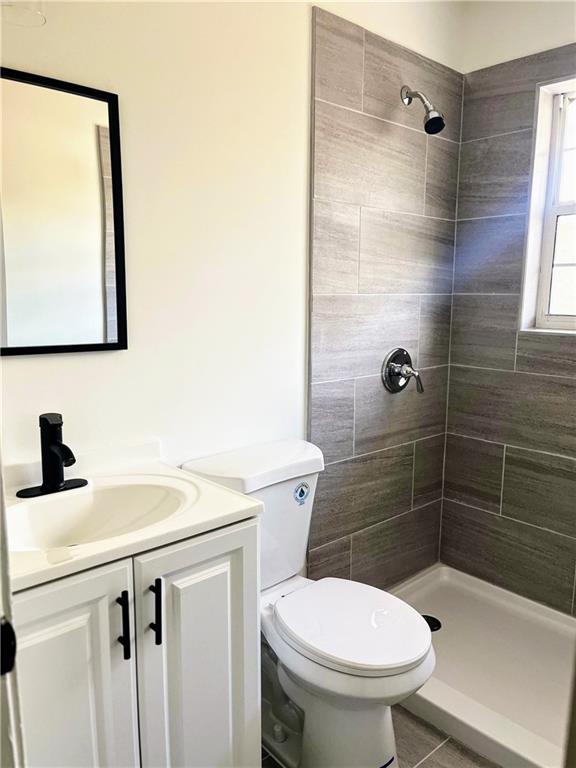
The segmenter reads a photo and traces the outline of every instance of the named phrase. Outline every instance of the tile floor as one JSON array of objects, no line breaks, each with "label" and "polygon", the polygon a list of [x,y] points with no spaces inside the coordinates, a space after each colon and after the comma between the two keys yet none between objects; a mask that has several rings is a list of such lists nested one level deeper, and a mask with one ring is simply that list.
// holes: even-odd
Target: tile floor
[{"label": "tile floor", "polygon": [[[494,764],[469,750],[453,740],[434,727],[417,718],[401,707],[394,707],[393,716],[398,752],[398,768],[498,768]],[[282,768],[269,754],[262,762],[263,768]]]}]

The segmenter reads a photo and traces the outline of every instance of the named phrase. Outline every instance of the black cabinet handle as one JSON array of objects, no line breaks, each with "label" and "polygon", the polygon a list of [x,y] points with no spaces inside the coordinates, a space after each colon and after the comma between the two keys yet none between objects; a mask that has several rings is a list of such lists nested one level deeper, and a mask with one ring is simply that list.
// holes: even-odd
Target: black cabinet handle
[{"label": "black cabinet handle", "polygon": [[3,676],[13,670],[16,657],[17,644],[16,635],[12,625],[5,617],[2,617],[0,625],[0,636],[1,640],[0,645],[1,654],[0,675]]},{"label": "black cabinet handle", "polygon": [[155,620],[148,625],[155,632],[155,645],[162,645],[162,582],[161,578],[156,578],[153,585],[149,586],[149,590],[155,595]]},{"label": "black cabinet handle", "polygon": [[127,590],[123,590],[120,597],[116,599],[116,603],[120,605],[122,609],[122,635],[117,638],[117,640],[123,647],[123,656],[124,660],[130,660],[131,656],[130,624],[129,607],[129,594]]}]

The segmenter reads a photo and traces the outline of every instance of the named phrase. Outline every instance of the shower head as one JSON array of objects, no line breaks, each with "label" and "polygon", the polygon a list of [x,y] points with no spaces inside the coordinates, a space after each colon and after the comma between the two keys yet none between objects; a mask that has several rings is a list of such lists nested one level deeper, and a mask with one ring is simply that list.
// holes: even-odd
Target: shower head
[{"label": "shower head", "polygon": [[411,104],[414,98],[420,99],[425,109],[424,124],[424,129],[427,134],[436,134],[442,131],[445,126],[445,119],[443,114],[434,107],[434,106],[422,92],[411,90],[408,86],[404,85],[401,90],[401,100],[407,107]]}]

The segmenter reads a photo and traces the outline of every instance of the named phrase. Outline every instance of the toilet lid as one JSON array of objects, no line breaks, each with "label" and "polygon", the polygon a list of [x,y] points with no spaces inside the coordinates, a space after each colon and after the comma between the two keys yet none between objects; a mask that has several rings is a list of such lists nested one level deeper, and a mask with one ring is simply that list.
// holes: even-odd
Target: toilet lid
[{"label": "toilet lid", "polygon": [[431,632],[426,622],[417,611],[400,599],[382,590],[356,582],[333,578],[324,578],[281,598],[274,604],[274,620],[278,633],[296,650],[320,664],[346,673],[364,676],[383,676],[401,673],[417,665],[431,648]]}]

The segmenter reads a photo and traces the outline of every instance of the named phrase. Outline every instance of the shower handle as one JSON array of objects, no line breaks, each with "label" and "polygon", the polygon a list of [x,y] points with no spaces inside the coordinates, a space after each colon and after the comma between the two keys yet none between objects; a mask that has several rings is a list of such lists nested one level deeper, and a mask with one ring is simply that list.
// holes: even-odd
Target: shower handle
[{"label": "shower handle", "polygon": [[418,371],[407,364],[400,365],[398,364],[392,364],[393,370],[394,368],[395,375],[403,377],[407,379],[413,377],[416,381],[416,385],[418,393],[423,393],[424,389],[419,371]]},{"label": "shower handle", "polygon": [[423,393],[424,389],[421,377],[419,371],[413,367],[411,357],[407,350],[400,348],[396,348],[387,355],[382,366],[382,381],[386,389],[392,393],[397,393],[402,391],[408,384],[411,378],[415,379],[418,393]]}]

